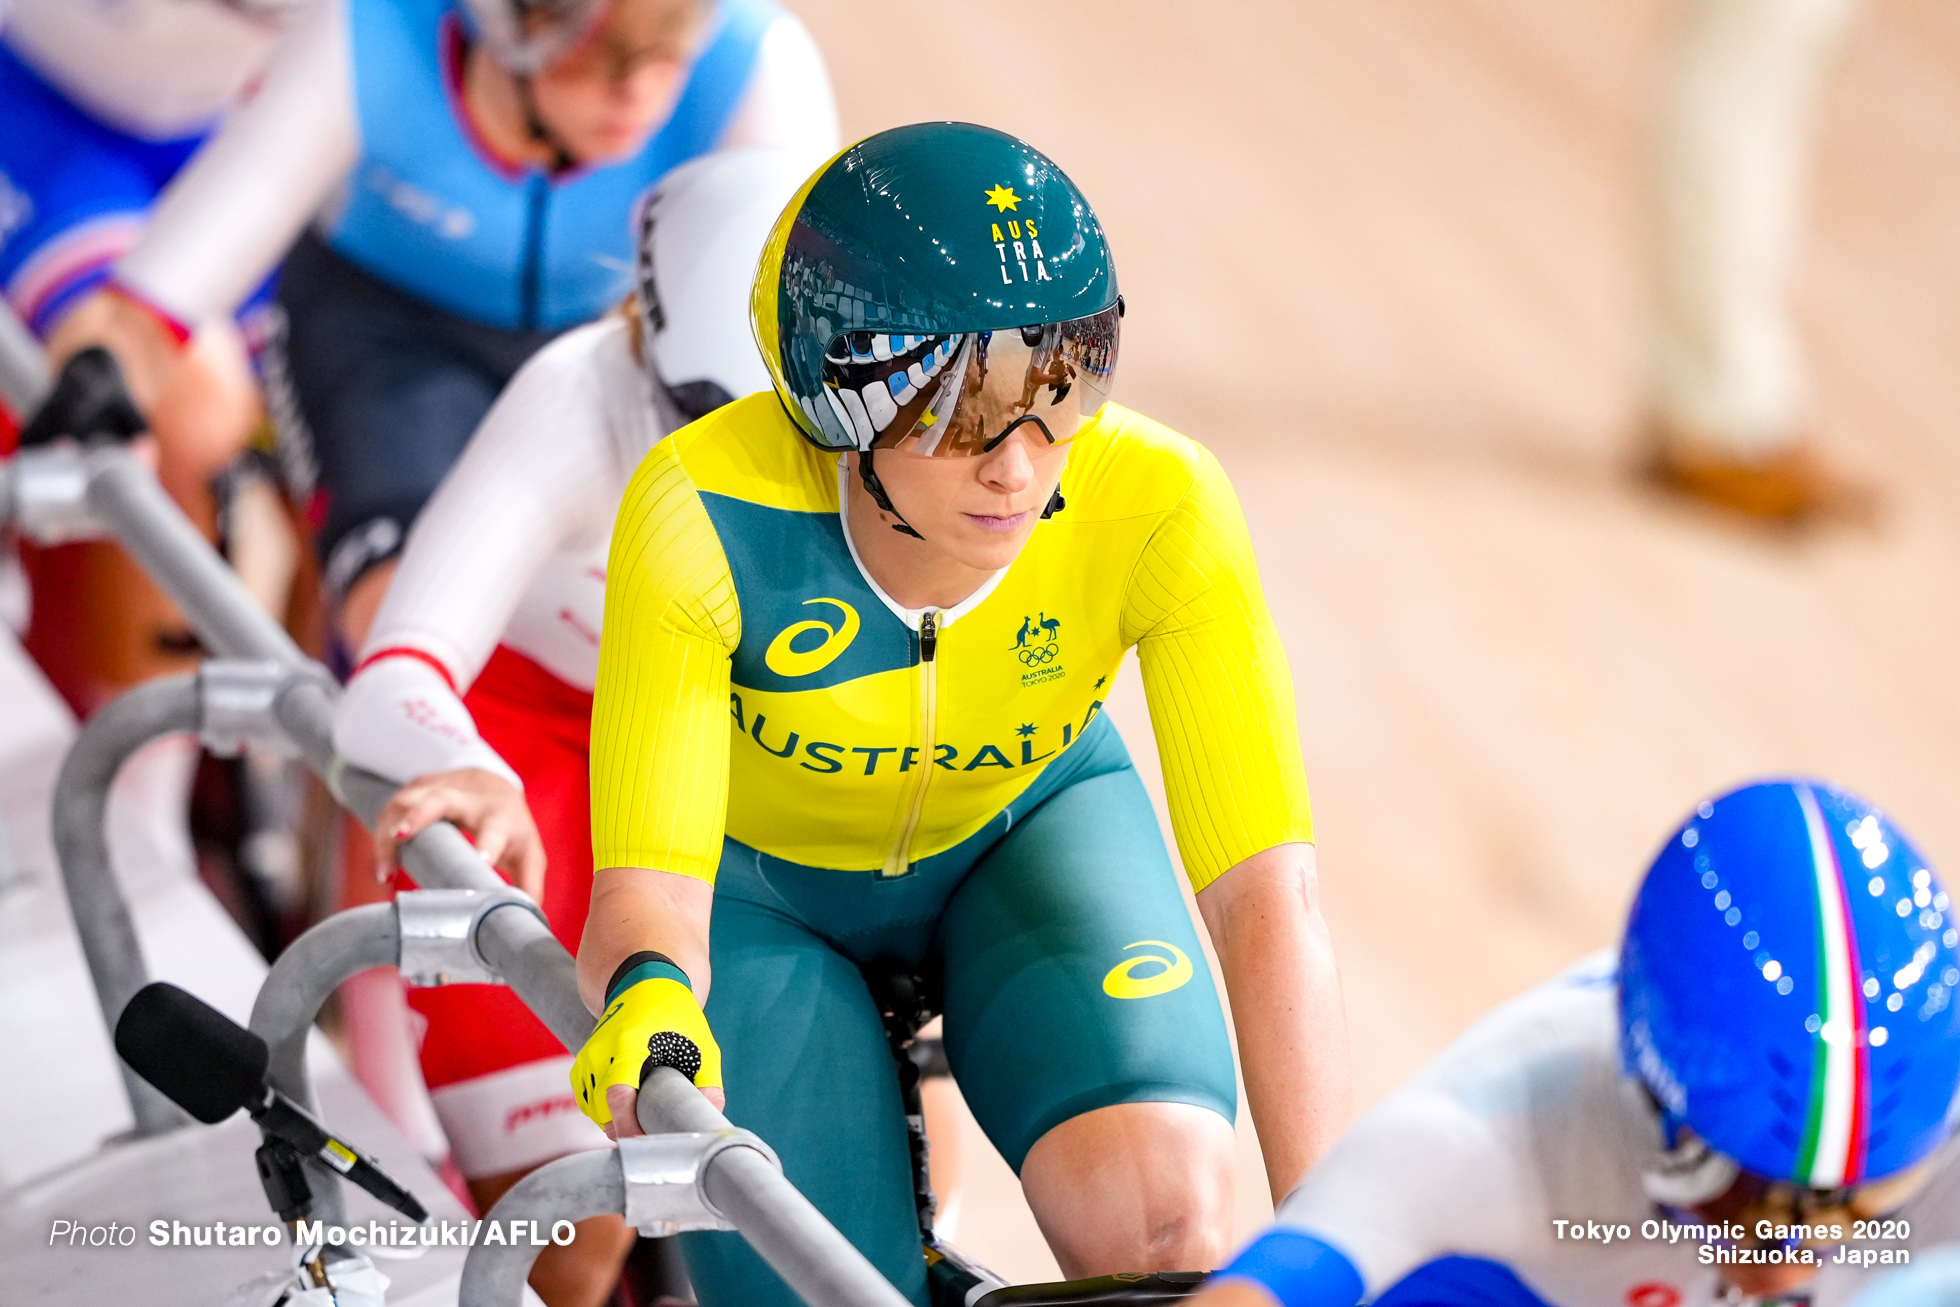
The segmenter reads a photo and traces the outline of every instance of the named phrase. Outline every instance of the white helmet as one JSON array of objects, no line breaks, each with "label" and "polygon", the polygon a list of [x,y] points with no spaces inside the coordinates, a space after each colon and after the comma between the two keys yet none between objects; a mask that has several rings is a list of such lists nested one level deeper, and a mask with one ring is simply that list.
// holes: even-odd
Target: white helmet
[{"label": "white helmet", "polygon": [[[219,0],[223,5],[251,20],[281,24],[285,23],[311,4],[314,0]],[[0,0],[0,17],[4,17],[6,7],[5,0]]]},{"label": "white helmet", "polygon": [[639,309],[646,360],[654,381],[690,421],[736,398],[773,388],[749,325],[749,301],[763,247],[778,217],[821,160],[804,151],[756,147],[712,152],[671,171],[652,190],[642,212],[637,260]]},{"label": "white helmet", "polygon": [[478,40],[498,63],[520,75],[533,74],[577,43],[596,21],[610,0],[461,0],[461,6]]}]

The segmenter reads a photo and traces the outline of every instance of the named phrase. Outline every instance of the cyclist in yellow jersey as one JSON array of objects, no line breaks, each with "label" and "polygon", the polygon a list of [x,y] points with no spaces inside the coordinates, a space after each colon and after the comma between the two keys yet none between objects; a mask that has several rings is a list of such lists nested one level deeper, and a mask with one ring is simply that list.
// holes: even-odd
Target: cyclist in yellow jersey
[{"label": "cyclist in yellow jersey", "polygon": [[[897,967],[921,975],[945,1021],[946,1056],[977,1118],[1015,1170],[1067,1274],[1215,1266],[1230,1241],[1235,1076],[1220,1007],[1145,792],[1101,707],[1127,647],[1137,646],[1179,844],[1236,1013],[1246,1083],[1275,1195],[1285,1194],[1344,1119],[1347,1066],[1338,981],[1319,906],[1289,673],[1261,593],[1241,510],[1217,461],[1193,441],[1108,402],[1123,307],[1100,226],[1079,191],[1050,161],[1012,136],[944,122],[873,135],[837,156],[804,185],[776,225],[757,276],[753,323],[777,390],[725,406],[653,448],[628,486],[613,532],[592,733],[595,883],[579,960],[582,989],[602,1019],[572,1070],[580,1105],[599,1124],[634,1134],[634,1092],[652,1065],[676,1065],[779,1151],[788,1176],[911,1297],[927,1301],[897,1082],[863,969]],[[706,1306],[797,1301],[735,1235],[685,1236],[690,1273]]]}]

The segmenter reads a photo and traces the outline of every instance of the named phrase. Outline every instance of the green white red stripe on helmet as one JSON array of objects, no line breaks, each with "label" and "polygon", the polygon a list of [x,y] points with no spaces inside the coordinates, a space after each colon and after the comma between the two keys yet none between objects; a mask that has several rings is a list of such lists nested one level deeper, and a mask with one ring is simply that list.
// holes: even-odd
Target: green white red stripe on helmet
[{"label": "green white red stripe on helmet", "polygon": [[1814,1188],[1835,1189],[1855,1184],[1864,1178],[1869,1123],[1870,1075],[1862,975],[1849,891],[1831,832],[1810,787],[1801,784],[1792,788],[1802,810],[1810,844],[1818,961],[1817,1010],[1806,1023],[1814,1038],[1806,1118],[1794,1178]]}]

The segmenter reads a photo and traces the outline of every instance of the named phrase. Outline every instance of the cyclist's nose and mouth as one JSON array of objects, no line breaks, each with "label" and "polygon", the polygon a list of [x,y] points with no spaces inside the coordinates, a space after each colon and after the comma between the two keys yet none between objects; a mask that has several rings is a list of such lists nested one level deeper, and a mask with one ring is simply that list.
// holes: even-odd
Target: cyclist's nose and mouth
[{"label": "cyclist's nose and mouth", "polygon": [[987,509],[1009,508],[1018,502],[1021,506],[1013,512],[977,512],[963,508],[961,516],[987,534],[1011,538],[1031,527],[1042,505],[1047,502],[1066,460],[1066,448],[1053,446],[1034,430],[1024,429],[998,444],[993,451],[974,461],[973,480],[988,499],[1007,499],[1007,504],[985,503]]},{"label": "cyclist's nose and mouth", "polygon": [[878,468],[897,511],[921,533],[927,545],[960,558],[962,562],[991,571],[1008,564],[1031,533],[1060,480],[1067,461],[1067,446],[1050,444],[1038,429],[1029,426],[1013,433],[989,451],[966,458],[917,456],[904,445],[879,457]]}]

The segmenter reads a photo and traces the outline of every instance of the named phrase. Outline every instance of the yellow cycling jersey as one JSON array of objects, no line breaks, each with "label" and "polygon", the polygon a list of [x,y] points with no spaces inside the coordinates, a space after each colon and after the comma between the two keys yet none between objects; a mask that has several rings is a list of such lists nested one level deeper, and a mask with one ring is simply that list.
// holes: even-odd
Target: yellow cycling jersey
[{"label": "yellow cycling jersey", "polygon": [[1242,512],[1219,463],[1193,440],[1111,404],[1074,437],[1062,483],[1067,508],[1037,525],[1019,558],[972,598],[949,610],[902,611],[858,567],[840,512],[840,456],[813,448],[767,392],[727,405],[652,448],[630,482],[614,525],[592,728],[594,866],[654,868],[713,880],[725,835],[791,863],[896,876],[982,829],[1068,748],[1101,708],[1126,648],[1136,645],[1163,765],[1175,836],[1195,888],[1263,848],[1313,837],[1289,671],[1261,591]]}]

